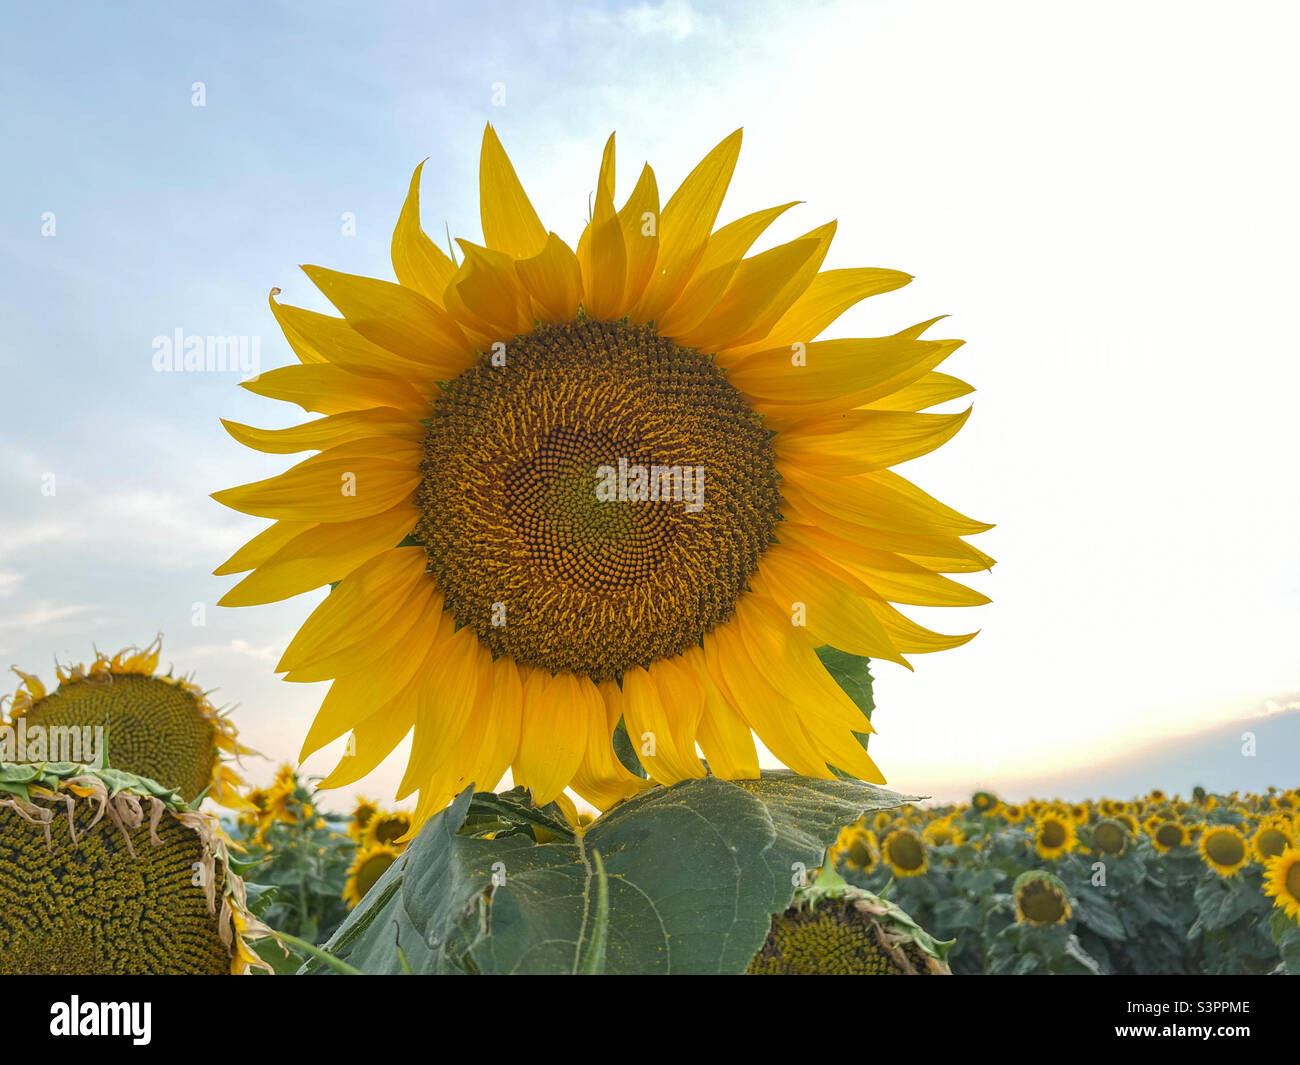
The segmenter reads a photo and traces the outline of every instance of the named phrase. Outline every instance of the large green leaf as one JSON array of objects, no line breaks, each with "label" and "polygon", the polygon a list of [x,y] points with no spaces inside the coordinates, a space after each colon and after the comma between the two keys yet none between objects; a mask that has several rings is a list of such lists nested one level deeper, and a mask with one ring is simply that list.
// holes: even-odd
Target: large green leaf
[{"label": "large green leaf", "polygon": [[[328,943],[325,949],[367,973],[400,973],[406,970],[437,973],[742,973],[765,940],[772,915],[787,908],[806,870],[815,869],[841,826],[869,811],[897,807],[913,799],[856,782],[805,778],[775,771],[753,781],[728,782],[711,777],[651,789],[611,810],[583,832],[539,845],[523,832],[479,839],[461,832],[472,809],[484,809],[491,797],[466,791],[430,822]],[[309,963],[303,971],[321,971],[320,963]]]}]

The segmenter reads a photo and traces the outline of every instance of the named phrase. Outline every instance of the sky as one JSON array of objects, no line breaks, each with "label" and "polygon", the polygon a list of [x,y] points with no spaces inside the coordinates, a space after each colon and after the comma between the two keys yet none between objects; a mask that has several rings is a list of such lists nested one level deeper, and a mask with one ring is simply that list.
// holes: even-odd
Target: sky
[{"label": "sky", "polygon": [[[218,419],[271,427],[293,424],[295,408],[238,389],[239,372],[156,372],[155,337],[244,336],[264,369],[294,361],[266,306],[273,285],[287,302],[328,311],[298,264],[391,278],[388,245],[413,167],[427,157],[421,194],[426,231],[478,240],[477,160],[484,123],[494,124],[546,225],[573,242],[582,228],[605,139],[617,130],[619,202],[647,159],[667,191],[719,140],[743,125],[744,147],[720,223],[774,203],[805,201],[773,225],[760,248],[839,220],[826,268],[866,265],[903,269],[916,279],[843,315],[828,336],[882,335],[945,313],[944,334],[968,341],[943,368],[975,384],[974,415],[953,442],[899,470],[953,507],[997,526],[975,540],[999,565],[970,581],[994,600],[979,609],[911,611],[934,629],[981,634],[961,649],[915,658],[916,672],[877,664],[874,757],[896,789],[954,799],[981,785],[1046,795],[1082,767],[1144,757],[1189,736],[1300,704],[1300,480],[1296,473],[1300,360],[1289,327],[1300,278],[1294,107],[1300,80],[1292,55],[1300,14],[1292,4],[953,2],[373,3],[4,5],[0,23],[0,390],[0,662],[51,677],[54,665],[164,636],[163,658],[232,705],[244,739],[268,757],[246,765],[258,782],[295,755],[326,686],[283,683],[272,667],[321,592],[254,609],[215,606],[233,580],[210,572],[264,523],[221,508],[208,493],[275,474],[287,464],[236,445]],[[390,798],[405,761],[399,752],[355,790]],[[342,753],[338,743],[305,765],[324,774]],[[1241,760],[1229,743],[1217,772],[1230,781]]]}]

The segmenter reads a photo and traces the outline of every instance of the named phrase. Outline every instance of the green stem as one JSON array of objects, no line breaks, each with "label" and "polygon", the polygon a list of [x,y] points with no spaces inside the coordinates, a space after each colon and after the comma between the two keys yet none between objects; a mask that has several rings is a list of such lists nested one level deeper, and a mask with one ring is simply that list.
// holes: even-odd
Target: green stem
[{"label": "green stem", "polygon": [[275,937],[320,961],[344,975],[367,975],[363,972],[349,965],[334,955],[311,943],[285,932],[274,932]]}]

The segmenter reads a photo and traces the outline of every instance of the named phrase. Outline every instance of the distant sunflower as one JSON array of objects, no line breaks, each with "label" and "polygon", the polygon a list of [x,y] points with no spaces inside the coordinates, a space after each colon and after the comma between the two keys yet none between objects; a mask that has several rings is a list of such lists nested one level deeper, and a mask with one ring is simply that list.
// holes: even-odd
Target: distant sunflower
[{"label": "distant sunflower", "polygon": [[1300,922],[1300,847],[1290,847],[1267,863],[1265,874],[1264,889],[1266,895],[1274,898],[1274,906],[1283,909],[1287,916]]},{"label": "distant sunflower", "polygon": [[1206,829],[1199,840],[1198,848],[1204,863],[1222,877],[1233,877],[1250,862],[1250,853],[1245,836],[1236,828],[1229,825],[1216,825]]},{"label": "distant sunflower", "polygon": [[882,846],[882,857],[896,878],[924,875],[928,865],[926,846],[922,837],[909,828],[901,828],[893,831],[884,840]]},{"label": "distant sunflower", "polygon": [[1295,845],[1296,841],[1293,828],[1286,819],[1278,817],[1262,822],[1251,838],[1251,845],[1257,860],[1262,863],[1276,857],[1289,847]]},{"label": "distant sunflower", "polygon": [[847,831],[842,850],[843,861],[852,868],[865,874],[871,873],[878,867],[880,860],[879,842],[871,830],[855,826]]},{"label": "distant sunflower", "polygon": [[933,821],[924,828],[922,834],[926,842],[934,846],[959,845],[964,842],[964,835],[948,817]]},{"label": "distant sunflower", "polygon": [[976,791],[972,797],[971,805],[974,810],[981,814],[993,813],[999,805],[999,799],[995,794],[985,791]]},{"label": "distant sunflower", "polygon": [[1108,818],[1098,821],[1092,828],[1092,842],[1095,849],[1103,854],[1114,855],[1121,855],[1126,848],[1130,833],[1124,824],[1115,819]]},{"label": "distant sunflower", "polygon": [[355,907],[399,856],[401,852],[398,848],[386,843],[378,843],[360,847],[349,869],[342,897],[350,909]]},{"label": "distant sunflower", "polygon": [[358,797],[349,822],[348,833],[353,839],[358,840],[363,839],[370,820],[379,810],[378,805],[371,800],[362,797]]},{"label": "distant sunflower", "polygon": [[1000,809],[1001,816],[1009,823],[1014,824],[1018,823],[1024,819],[1026,815],[1024,808],[1017,804],[1003,804]]},{"label": "distant sunflower", "polygon": [[1147,826],[1152,845],[1159,853],[1166,854],[1178,847],[1185,846],[1189,841],[1189,834],[1186,826],[1176,821],[1166,821],[1154,818],[1149,821]]},{"label": "distant sunflower", "polygon": [[974,635],[939,636],[905,617],[893,604],[966,606],[988,600],[943,574],[985,570],[993,561],[962,539],[991,527],[939,503],[890,468],[942,445],[967,415],[919,413],[972,389],[937,369],[961,341],[922,338],[937,318],[877,339],[816,340],[825,328],[858,300],[905,285],[909,275],[880,268],[821,270],[835,224],[746,258],[750,246],[789,203],[713,228],[741,146],[739,130],[713,149],[663,207],[648,165],[622,208],[614,208],[614,138],[605,147],[590,221],[574,251],[541,223],[490,125],[481,144],[480,199],[484,244],[462,241],[459,265],[420,230],[417,168],[391,244],[397,284],[305,266],[341,319],[274,302],[270,307],[301,363],[263,373],[244,387],[325,416],[296,428],[264,430],[227,422],[235,439],[269,454],[320,451],[278,477],[216,493],[220,503],[275,522],[218,569],[219,575],[252,570],[221,602],[227,606],[268,603],[339,582],[298,633],[278,665],[290,681],[333,681],[303,747],[302,758],[351,730],[351,751],[324,784],[337,787],[364,777],[413,730],[411,754],[397,798],[419,792],[416,827],[472,781],[491,788],[507,769],[544,804],[569,788],[602,809],[646,786],[616,760],[610,737],[622,718],[653,781],[666,784],[706,774],[733,779],[759,775],[754,735],[798,774],[829,779],[834,768],[872,782],[884,780],[856,736],[872,726],[818,660],[820,645],[906,664],[906,655],[960,646]]},{"label": "distant sunflower", "polygon": [[378,811],[371,816],[362,837],[363,845],[369,847],[388,844],[396,846],[399,850],[404,849],[405,845],[401,840],[412,828],[412,817],[407,811]]},{"label": "distant sunflower", "polygon": [[1043,859],[1053,860],[1073,851],[1077,847],[1078,841],[1074,825],[1069,819],[1049,812],[1036,820],[1034,830],[1034,850]]},{"label": "distant sunflower", "polygon": [[1076,803],[1069,806],[1068,815],[1078,824],[1085,825],[1092,819],[1092,808],[1086,803]]},{"label": "distant sunflower", "polygon": [[[222,806],[243,806],[242,780],[229,760],[251,752],[238,743],[236,726],[207,700],[205,693],[188,678],[157,674],[161,638],[144,649],[130,648],[110,657],[98,652],[90,665],[56,666],[58,687],[50,693],[37,676],[14,669],[21,679],[10,709],[10,722],[29,731],[38,726],[49,736],[62,729],[62,735],[92,740],[98,727],[107,752],[107,764],[112,768],[143,776],[178,791],[187,803],[204,793]],[[95,754],[84,750],[85,757],[52,760],[93,762]],[[29,753],[29,761],[45,760]],[[0,761],[6,758],[0,746]]]},{"label": "distant sunflower", "polygon": [[1029,870],[1019,875],[1013,885],[1012,893],[1017,923],[1039,926],[1063,924],[1069,920],[1072,914],[1068,893],[1064,883],[1053,874],[1040,870]]}]

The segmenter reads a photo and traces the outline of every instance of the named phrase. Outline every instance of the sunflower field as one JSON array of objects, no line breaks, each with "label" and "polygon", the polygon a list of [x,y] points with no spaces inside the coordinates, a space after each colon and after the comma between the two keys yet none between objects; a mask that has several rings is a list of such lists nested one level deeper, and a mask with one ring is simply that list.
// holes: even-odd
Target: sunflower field
[{"label": "sunflower field", "polygon": [[851,883],[879,892],[904,908],[936,938],[953,941],[947,957],[955,973],[1252,974],[1300,972],[1300,789],[1256,795],[1213,795],[1198,788],[1188,800],[1156,791],[1132,800],[1004,802],[989,792],[978,792],[964,805],[908,806],[875,814],[844,828],[830,852],[837,871]]}]

